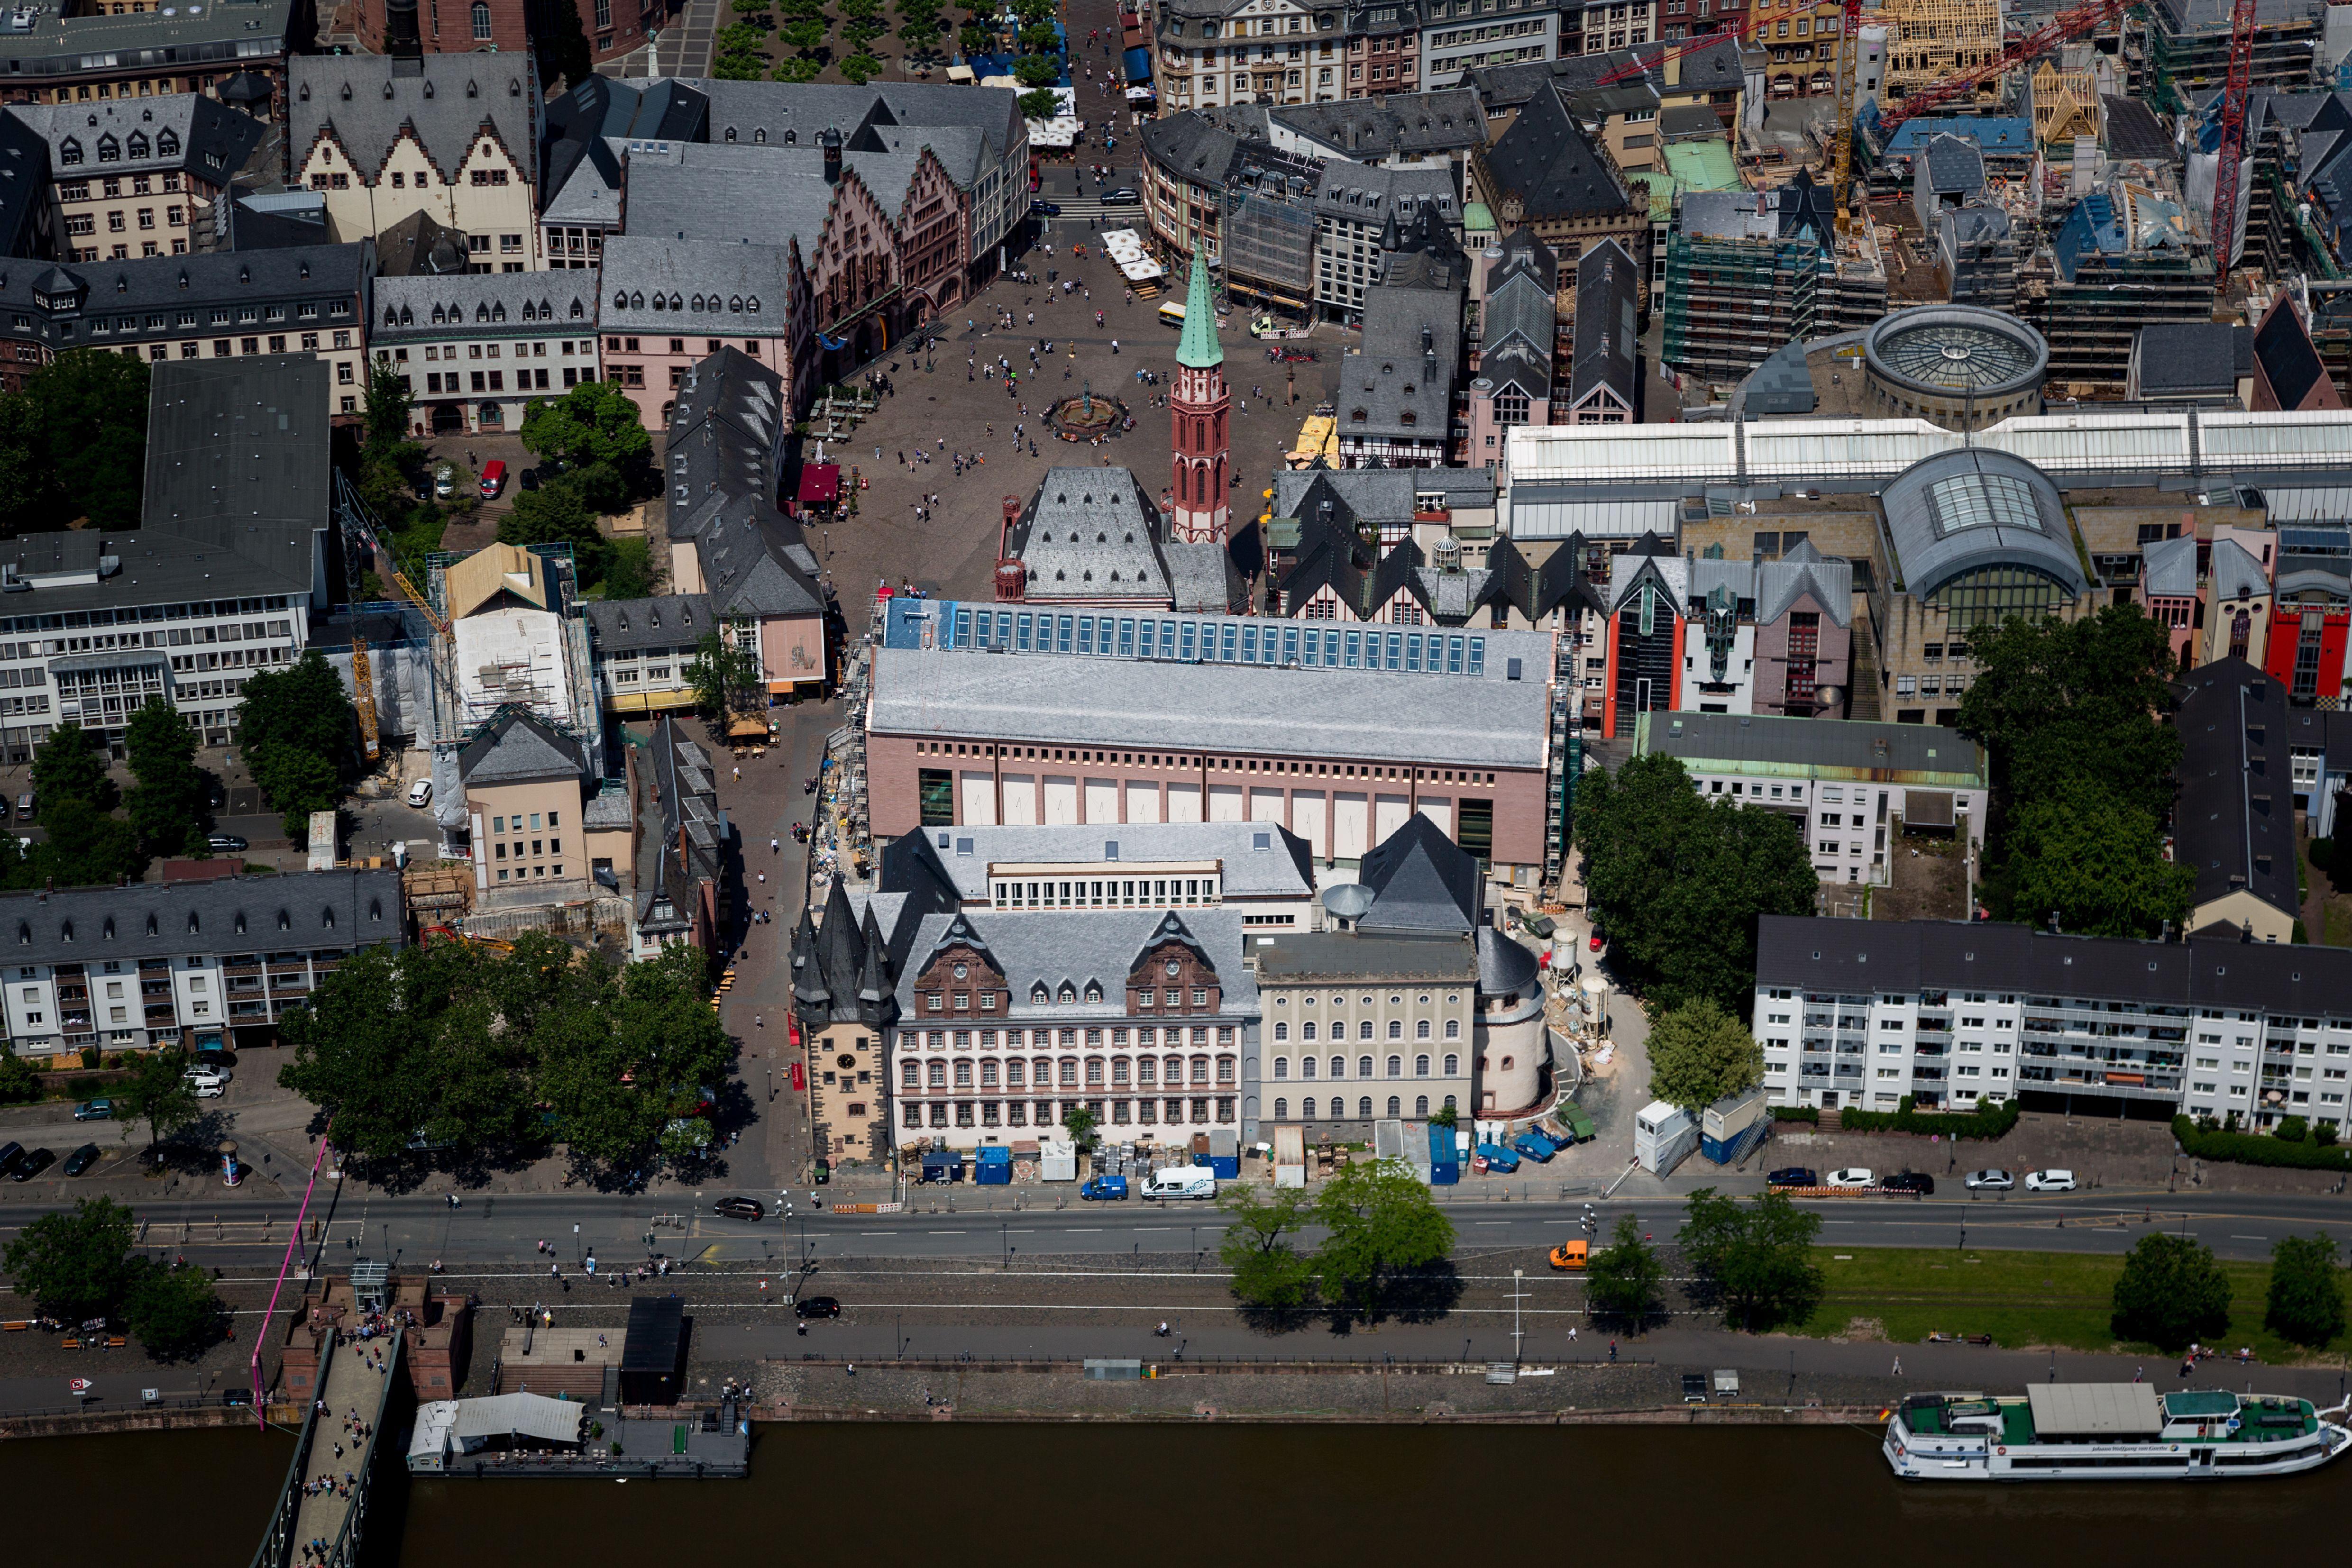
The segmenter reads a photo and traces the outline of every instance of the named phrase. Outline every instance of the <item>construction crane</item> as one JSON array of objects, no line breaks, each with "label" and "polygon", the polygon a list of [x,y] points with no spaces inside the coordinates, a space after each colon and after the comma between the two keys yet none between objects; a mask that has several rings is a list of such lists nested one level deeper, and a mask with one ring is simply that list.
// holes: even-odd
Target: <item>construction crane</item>
[{"label": "construction crane", "polygon": [[1769,25],[1770,18],[1758,12],[1736,28],[1728,27],[1695,37],[1645,58],[1642,51],[1651,46],[1640,45],[1628,51],[1633,57],[1596,78],[1595,86],[1607,86],[1644,75],[1654,69],[1662,70],[1665,64],[1731,39],[1741,39]]},{"label": "construction crane", "polygon": [[2225,292],[2234,247],[2245,113],[2251,89],[2252,57],[2256,18],[2256,0],[2236,0],[2232,8],[2231,50],[2221,104],[2221,115],[2217,156],[2214,206],[2210,232],[2215,249],[2214,273],[2217,294]]},{"label": "construction crane", "polygon": [[362,733],[366,758],[372,762],[379,758],[381,747],[378,718],[373,696],[373,681],[365,638],[355,631],[352,639],[352,677],[355,708]]},{"label": "construction crane", "polygon": [[424,938],[437,936],[446,941],[454,942],[467,946],[483,947],[500,954],[511,954],[514,950],[511,943],[498,939],[472,936],[444,925],[425,927],[420,935]]}]

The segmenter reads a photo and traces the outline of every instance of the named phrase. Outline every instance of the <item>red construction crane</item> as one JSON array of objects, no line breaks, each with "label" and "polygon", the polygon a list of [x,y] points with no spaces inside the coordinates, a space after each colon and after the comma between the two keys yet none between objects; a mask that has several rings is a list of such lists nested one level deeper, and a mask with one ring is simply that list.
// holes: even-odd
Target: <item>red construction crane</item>
[{"label": "red construction crane", "polygon": [[2215,185],[2215,199],[2210,232],[2215,249],[2214,270],[2217,294],[2225,291],[2234,246],[2245,112],[2250,93],[2252,59],[2256,12],[2255,0],[2234,0],[2231,22],[2231,53],[2222,99]]},{"label": "red construction crane", "polygon": [[1917,89],[1897,103],[1881,106],[1880,127],[1888,132],[1905,121],[1941,106],[1992,78],[2090,32],[2124,14],[2141,0],[2094,0],[2090,3],[2061,13],[2042,27],[2009,45],[1996,57],[1927,88]]},{"label": "red construction crane", "polygon": [[1644,75],[1652,69],[1661,69],[1667,61],[1680,58],[1728,39],[1739,38],[1769,23],[1769,18],[1752,11],[1748,19],[1736,28],[1726,28],[1696,37],[1661,50],[1654,56],[1645,57],[1643,51],[1654,46],[1638,44],[1630,51],[1632,57],[1595,78],[1595,85],[1607,86]]}]

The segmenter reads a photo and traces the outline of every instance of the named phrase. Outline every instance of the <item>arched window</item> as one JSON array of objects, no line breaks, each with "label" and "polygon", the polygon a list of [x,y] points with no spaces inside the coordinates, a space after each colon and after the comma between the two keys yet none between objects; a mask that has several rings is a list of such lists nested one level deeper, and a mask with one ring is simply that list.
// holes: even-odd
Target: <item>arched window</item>
[{"label": "arched window", "polygon": [[734,143],[737,140],[737,132],[734,127],[730,126],[725,130],[723,140],[727,143]]},{"label": "arched window", "polygon": [[471,8],[472,35],[475,40],[487,42],[492,39],[491,16],[490,9],[485,0],[476,0]]},{"label": "arched window", "polygon": [[1445,1030],[1445,1038],[1449,1040],[1459,1040],[1461,1033],[1461,1021],[1457,1019],[1451,1019],[1446,1021]]},{"label": "arched window", "polygon": [[1387,1117],[1395,1118],[1401,1114],[1401,1100],[1399,1096],[1392,1095],[1388,1097],[1386,1112]]},{"label": "arched window", "polygon": [[1372,1117],[1373,1103],[1369,1096],[1359,1099],[1358,1119],[1369,1121]]},{"label": "arched window", "polygon": [[1459,1057],[1454,1053],[1447,1053],[1444,1057],[1444,1075],[1450,1076],[1457,1075],[1459,1071]]},{"label": "arched window", "polygon": [[1277,1041],[1286,1040],[1288,1037],[1288,1025],[1284,1022],[1276,1022],[1274,1028],[1274,1039]]},{"label": "arched window", "polygon": [[1391,1055],[1387,1061],[1387,1076],[1393,1078],[1402,1076],[1402,1056]]},{"label": "arched window", "polygon": [[1334,1079],[1343,1079],[1346,1075],[1346,1058],[1335,1056],[1329,1059],[1328,1067],[1328,1076]]},{"label": "arched window", "polygon": [[1431,1038],[1432,1031],[1430,1019],[1420,1019],[1415,1023],[1415,1039],[1420,1040],[1427,1040]]},{"label": "arched window", "polygon": [[1318,1059],[1309,1056],[1301,1058],[1301,1077],[1311,1080],[1318,1076]]},{"label": "arched window", "polygon": [[1316,1021],[1308,1020],[1302,1024],[1301,1039],[1311,1041],[1318,1038],[1318,1030]]},{"label": "arched window", "polygon": [[1414,1113],[1417,1117],[1425,1117],[1429,1113],[1429,1101],[1426,1095],[1416,1096]]},{"label": "arched window", "polygon": [[1273,1060],[1273,1075],[1276,1080],[1282,1081],[1287,1080],[1289,1076],[1289,1058],[1280,1057]]},{"label": "arched window", "polygon": [[1456,1100],[1454,1095],[1448,1093],[1444,1100],[1444,1108],[1450,1111],[1456,1109]]},{"label": "arched window", "polygon": [[1287,1102],[1286,1098],[1276,1098],[1274,1102],[1274,1118],[1278,1121],[1286,1120],[1288,1115]]},{"label": "arched window", "polygon": [[1368,1019],[1359,1021],[1359,1038],[1368,1040],[1374,1038],[1374,1026],[1372,1020]]},{"label": "arched window", "polygon": [[1359,1058],[1357,1077],[1368,1079],[1373,1075],[1373,1058],[1369,1055]]},{"label": "arched window", "polygon": [[1314,1097],[1307,1097],[1302,1103],[1302,1119],[1311,1121],[1315,1119],[1317,1103]]},{"label": "arched window", "polygon": [[1387,1031],[1387,1037],[1391,1040],[1401,1040],[1402,1036],[1402,1020],[1391,1019],[1388,1021]]},{"label": "arched window", "polygon": [[1414,1075],[1418,1077],[1427,1077],[1430,1072],[1430,1057],[1424,1053],[1414,1057]]}]

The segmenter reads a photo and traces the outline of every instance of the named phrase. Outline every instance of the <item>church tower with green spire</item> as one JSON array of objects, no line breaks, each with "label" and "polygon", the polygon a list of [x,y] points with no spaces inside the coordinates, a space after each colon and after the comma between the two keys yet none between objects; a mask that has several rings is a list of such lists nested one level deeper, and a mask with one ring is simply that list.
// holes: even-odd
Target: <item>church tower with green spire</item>
[{"label": "church tower with green spire", "polygon": [[1227,542],[1230,531],[1229,483],[1229,441],[1230,395],[1222,373],[1223,357],[1203,254],[1196,248],[1192,263],[1182,332],[1177,354],[1178,369],[1169,402],[1172,420],[1171,534],[1176,542]]}]

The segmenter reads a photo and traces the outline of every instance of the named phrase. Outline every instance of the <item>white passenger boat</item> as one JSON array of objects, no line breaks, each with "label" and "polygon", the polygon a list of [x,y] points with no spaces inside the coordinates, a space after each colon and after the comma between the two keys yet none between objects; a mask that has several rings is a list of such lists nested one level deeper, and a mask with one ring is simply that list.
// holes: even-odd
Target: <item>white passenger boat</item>
[{"label": "white passenger boat", "polygon": [[2051,1384],[2030,1385],[2023,1395],[1919,1394],[1906,1397],[1889,1417],[1883,1448],[1892,1469],[1906,1479],[1979,1481],[2232,1479],[2285,1475],[2317,1468],[2352,1446],[2343,1406],[2325,1411],[2293,1396],[2242,1396],[2222,1390],[2186,1390],[2162,1395],[2146,1384]]}]

